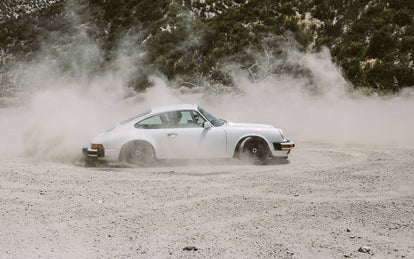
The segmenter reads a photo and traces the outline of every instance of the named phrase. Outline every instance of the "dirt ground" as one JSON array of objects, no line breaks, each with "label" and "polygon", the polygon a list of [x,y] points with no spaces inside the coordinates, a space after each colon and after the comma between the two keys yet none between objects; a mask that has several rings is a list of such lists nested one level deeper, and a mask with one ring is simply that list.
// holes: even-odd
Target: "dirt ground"
[{"label": "dirt ground", "polygon": [[[261,166],[246,165],[235,161],[207,161],[175,164],[169,163],[147,168],[110,166],[84,167],[81,163],[69,164],[38,161],[27,158],[0,158],[0,258],[123,258],[127,257],[142,258],[378,258],[414,258],[414,149],[303,143],[299,143],[289,158],[290,163]],[[366,253],[357,251],[363,246],[368,246],[370,251]]]}]

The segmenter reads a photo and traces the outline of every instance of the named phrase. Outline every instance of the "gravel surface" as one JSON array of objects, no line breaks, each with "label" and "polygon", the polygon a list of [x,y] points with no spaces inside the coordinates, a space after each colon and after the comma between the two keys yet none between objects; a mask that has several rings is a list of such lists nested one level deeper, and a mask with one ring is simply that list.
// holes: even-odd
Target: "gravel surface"
[{"label": "gravel surface", "polygon": [[111,166],[87,167],[32,160],[27,158],[0,158],[0,258],[103,258],[155,258],[395,258],[414,258],[414,149],[299,143],[290,158],[290,163],[261,166],[246,165],[235,161],[208,161],[167,163],[147,168]]}]

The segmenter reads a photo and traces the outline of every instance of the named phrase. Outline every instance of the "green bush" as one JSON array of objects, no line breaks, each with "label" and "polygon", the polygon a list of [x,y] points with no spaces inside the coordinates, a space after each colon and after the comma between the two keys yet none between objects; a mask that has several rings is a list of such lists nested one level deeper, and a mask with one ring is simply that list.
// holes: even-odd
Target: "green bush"
[{"label": "green bush", "polygon": [[402,38],[401,46],[401,50],[402,52],[406,52],[413,51],[414,49],[414,36],[405,36],[403,37]]},{"label": "green bush", "polygon": [[378,58],[382,57],[392,48],[396,45],[396,39],[393,38],[390,33],[389,33],[384,30],[380,30],[380,31],[375,32],[370,41],[368,46],[367,53],[368,56],[374,58]]},{"label": "green bush", "polygon": [[393,18],[393,21],[400,26],[408,25],[412,24],[413,20],[412,16],[410,14],[407,10],[398,10],[395,14]]}]

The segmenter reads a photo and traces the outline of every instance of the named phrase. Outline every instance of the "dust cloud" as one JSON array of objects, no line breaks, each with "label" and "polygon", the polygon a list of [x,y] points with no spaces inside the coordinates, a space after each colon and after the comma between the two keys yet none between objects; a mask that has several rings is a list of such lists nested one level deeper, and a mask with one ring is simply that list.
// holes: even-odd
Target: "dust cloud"
[{"label": "dust cloud", "polygon": [[[324,49],[316,53],[302,52],[293,47],[286,47],[286,59],[282,61],[306,69],[308,75],[287,74],[271,75],[252,81],[244,71],[230,64],[237,89],[212,91],[206,87],[195,88],[191,90],[176,87],[175,82],[167,80],[160,75],[151,77],[153,86],[142,93],[133,93],[126,83],[134,73],[140,73],[140,60],[145,54],[126,37],[121,43],[116,57],[112,63],[101,68],[103,57],[98,44],[88,37],[81,27],[72,35],[64,35],[70,44],[60,50],[54,50],[56,39],[51,37],[50,41],[46,42],[34,61],[17,63],[15,70],[19,73],[18,98],[9,105],[0,109],[0,154],[4,156],[26,155],[37,159],[70,162],[81,158],[81,148],[87,146],[91,138],[100,132],[113,127],[116,123],[141,112],[152,106],[186,103],[196,103],[218,117],[231,121],[271,124],[284,130],[285,135],[296,142],[299,148],[302,141],[342,144],[365,144],[389,147],[414,147],[414,92],[410,89],[403,90],[399,95],[384,97],[362,95],[352,90],[352,86],[344,79],[340,68],[333,63],[328,49]],[[282,62],[274,57],[271,62]]]},{"label": "dust cloud", "polygon": [[384,146],[395,146],[414,147],[414,137],[411,132],[414,127],[414,90],[406,89],[398,95],[385,97],[373,96],[366,96],[352,90],[351,85],[343,78],[340,68],[332,63],[329,52],[325,49],[318,53],[304,53],[294,50],[288,58],[288,62],[294,62],[310,71],[310,78],[300,78],[289,75],[284,75],[267,79],[260,82],[253,83],[245,79],[241,79],[238,84],[244,93],[236,97],[230,96],[223,96],[217,99],[216,114],[222,109],[222,114],[230,120],[245,120],[262,123],[270,123],[283,129],[288,137],[298,141],[325,142],[343,144],[364,144]]}]

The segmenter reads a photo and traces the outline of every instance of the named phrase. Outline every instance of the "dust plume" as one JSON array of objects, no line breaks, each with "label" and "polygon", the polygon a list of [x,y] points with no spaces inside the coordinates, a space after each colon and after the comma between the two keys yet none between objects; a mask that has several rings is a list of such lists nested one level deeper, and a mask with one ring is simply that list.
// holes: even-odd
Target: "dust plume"
[{"label": "dust plume", "polygon": [[290,62],[302,67],[309,72],[306,78],[288,74],[270,77],[258,82],[254,82],[242,77],[238,78],[238,84],[243,94],[236,96],[223,96],[215,100],[217,105],[212,106],[216,113],[221,112],[227,119],[238,121],[243,120],[262,123],[270,123],[283,129],[287,136],[298,141],[305,141],[393,146],[399,146],[414,147],[414,136],[410,133],[414,127],[414,119],[412,115],[414,111],[414,90],[406,89],[398,95],[382,97],[376,96],[366,96],[354,91],[351,86],[343,77],[340,69],[332,61],[327,48],[318,53],[305,53],[290,48],[286,62]]},{"label": "dust plume", "polygon": [[[183,103],[197,103],[218,117],[231,121],[271,124],[284,130],[286,136],[296,142],[298,147],[302,141],[321,142],[344,144],[361,144],[414,147],[414,137],[412,133],[414,126],[414,93],[412,89],[406,89],[398,95],[385,97],[365,96],[353,91],[351,86],[342,75],[341,69],[332,62],[329,51],[325,48],[316,53],[300,51],[292,45],[284,48],[286,58],[282,60],[271,56],[264,62],[262,57],[257,58],[259,64],[275,67],[282,62],[293,67],[299,67],[306,71],[306,76],[295,73],[266,74],[266,67],[262,69],[262,76],[253,80],[246,71],[234,64],[227,64],[232,74],[237,89],[218,86],[215,92],[207,87],[195,88],[191,90],[176,87],[177,83],[155,75],[150,78],[153,86],[142,93],[135,93],[128,86],[128,79],[143,71],[141,60],[145,55],[133,42],[129,36],[120,41],[120,46],[115,59],[108,65],[103,65],[103,55],[98,43],[88,37],[81,26],[77,26],[77,31],[70,34],[51,36],[50,41],[46,42],[34,61],[28,63],[23,61],[15,66],[19,76],[19,94],[18,101],[7,107],[0,109],[0,155],[22,155],[55,161],[73,161],[81,157],[81,148],[87,146],[91,138],[121,121],[153,106]],[[57,49],[55,43],[63,40],[68,43]],[[77,18],[74,14],[72,23],[77,24]]]}]

